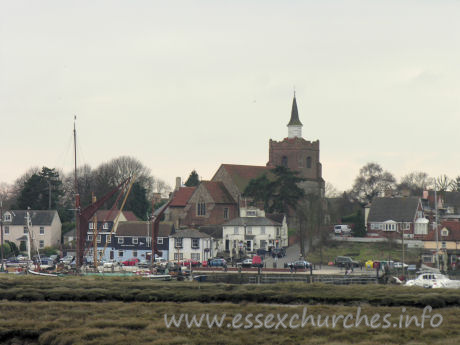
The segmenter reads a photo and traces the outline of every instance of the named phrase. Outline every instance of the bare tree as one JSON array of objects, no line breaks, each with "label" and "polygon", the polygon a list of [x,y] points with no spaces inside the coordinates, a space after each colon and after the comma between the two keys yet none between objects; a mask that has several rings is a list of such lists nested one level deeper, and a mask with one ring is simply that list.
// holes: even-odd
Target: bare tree
[{"label": "bare tree", "polygon": [[399,191],[406,189],[410,191],[412,195],[421,195],[422,191],[431,188],[434,184],[434,179],[424,172],[416,171],[418,172],[413,172],[406,175],[401,178],[401,182],[398,186]]},{"label": "bare tree", "polygon": [[328,198],[337,198],[341,196],[342,194],[332,183],[328,182],[326,182],[325,187],[325,197]]},{"label": "bare tree", "polygon": [[376,163],[368,163],[360,169],[359,174],[356,178],[352,189],[349,193],[352,198],[364,204],[371,202],[373,198],[383,194],[385,190],[392,189],[397,185],[395,184],[396,180],[390,172],[384,171],[380,165]]},{"label": "bare tree", "polygon": [[456,185],[454,180],[450,179],[447,175],[441,175],[435,179],[435,187],[438,191],[443,192],[449,191],[450,190],[455,189]]}]

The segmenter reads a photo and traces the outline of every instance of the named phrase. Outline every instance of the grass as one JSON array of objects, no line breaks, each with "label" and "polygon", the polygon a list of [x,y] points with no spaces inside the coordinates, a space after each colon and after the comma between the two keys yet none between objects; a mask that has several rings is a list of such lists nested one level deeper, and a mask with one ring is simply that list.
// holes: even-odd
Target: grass
[{"label": "grass", "polygon": [[[402,261],[402,249],[400,244],[393,243],[391,253],[390,250],[389,243],[385,242],[370,243],[342,242],[332,240],[325,244],[322,249],[323,263],[334,262],[334,259],[338,256],[350,256],[355,260],[364,263],[369,260],[388,260],[389,256],[394,261]],[[411,248],[411,249],[405,248],[405,263],[418,263],[420,259],[420,250]],[[314,263],[320,263],[321,261],[320,250],[316,245],[307,255],[308,260]]]},{"label": "grass", "polygon": [[[307,315],[312,315],[316,320],[320,314],[323,320],[329,315],[328,327],[312,327],[311,323],[294,329],[289,328],[289,320],[295,313],[302,317],[304,306],[263,305],[250,303],[244,304],[230,304],[226,303],[204,304],[196,302],[180,303],[148,303],[136,302],[132,303],[112,302],[101,303],[81,302],[37,302],[27,303],[2,301],[0,305],[0,342],[4,344],[44,344],[49,345],[82,344],[114,345],[119,344],[357,344],[361,345],[380,344],[460,344],[460,330],[456,325],[460,308],[445,308],[433,311],[443,316],[443,322],[439,328],[433,328],[428,325],[422,329],[413,324],[409,327],[385,329],[366,327],[364,321],[359,327],[346,329],[340,321],[336,327],[332,328],[332,315],[356,315],[357,306],[307,306]],[[188,328],[183,324],[178,328],[173,326],[167,329],[164,320],[164,315],[178,315],[182,313],[199,315],[207,313],[211,316],[226,314],[223,328],[208,328],[205,323],[201,328],[195,327]],[[280,314],[281,319],[287,313],[286,328],[243,328],[250,324],[243,320],[249,315],[263,314],[263,318],[269,314],[275,315],[275,325],[278,321],[276,314]],[[362,306],[361,314],[370,317],[378,312],[381,316],[390,313],[389,322],[398,324],[402,311],[400,307],[382,307]],[[235,329],[226,327],[238,313],[243,314],[242,327]],[[417,316],[420,320],[421,310],[416,308],[408,308],[404,315]]]},{"label": "grass", "polygon": [[189,282],[167,282],[149,281],[143,278],[99,277],[73,277],[55,278],[28,276],[24,277],[10,276],[3,276],[0,280],[0,300],[19,301],[61,301],[90,302],[97,301],[146,302],[191,302],[195,301],[208,303],[223,302],[230,302],[235,303],[248,302],[282,304],[314,303],[319,304],[340,304],[352,305],[363,302],[376,306],[407,306],[422,307],[429,304],[435,307],[460,306],[460,290],[429,290],[421,288],[384,285],[359,285],[339,286],[319,284],[293,283],[266,284],[260,285],[238,285]]}]

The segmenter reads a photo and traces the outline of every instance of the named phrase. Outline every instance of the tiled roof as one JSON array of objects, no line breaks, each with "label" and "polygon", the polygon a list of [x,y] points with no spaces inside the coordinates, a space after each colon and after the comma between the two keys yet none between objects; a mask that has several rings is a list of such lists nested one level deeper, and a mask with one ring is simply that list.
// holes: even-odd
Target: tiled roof
[{"label": "tiled roof", "polygon": [[284,219],[284,214],[266,214],[266,217],[270,219],[275,222],[282,224],[282,223]]},{"label": "tiled roof", "polygon": [[444,198],[444,206],[449,206],[457,208],[455,209],[460,209],[460,192],[446,192]]},{"label": "tiled roof", "polygon": [[[442,222],[439,227],[438,238],[439,241],[460,241],[460,222],[456,221],[452,221],[448,222]],[[426,236],[425,240],[430,241],[435,241],[436,239],[436,231],[432,231]],[[448,236],[441,236],[441,230],[446,227],[449,231],[449,232]]]},{"label": "tiled roof", "polygon": [[229,164],[222,164],[222,166],[227,172],[230,176],[235,184],[237,186],[241,193],[243,193],[250,180],[257,178],[270,171],[271,168],[264,166],[237,165]]},{"label": "tiled roof", "polygon": [[233,219],[221,225],[224,226],[245,226],[243,225],[250,226],[281,226],[281,223],[277,222],[265,217],[239,217]]},{"label": "tiled roof", "polygon": [[387,197],[383,198],[375,198],[373,199],[368,218],[368,222],[384,222],[390,220],[398,222],[410,222],[414,221],[419,201],[419,198],[415,197],[409,197],[405,198],[401,197]]},{"label": "tiled roof", "polygon": [[202,181],[201,183],[208,191],[213,199],[215,203],[227,204],[231,204],[235,203],[234,199],[228,191],[225,186],[222,182],[206,181]]},{"label": "tiled roof", "polygon": [[[54,217],[58,215],[56,210],[29,210],[29,214],[31,218],[32,226],[39,225],[48,226],[52,224]],[[11,213],[12,219],[11,223],[5,221],[4,224],[9,225],[25,225],[26,221],[25,219],[27,211],[23,210],[10,210],[9,213]]]},{"label": "tiled roof", "polygon": [[174,237],[185,238],[209,238],[210,236],[199,231],[195,229],[186,229],[182,230],[177,230],[174,234],[169,237],[171,237],[176,238]]},{"label": "tiled roof", "polygon": [[173,232],[174,234],[174,227],[175,229],[173,222],[160,222],[159,226],[158,235],[160,237],[169,237]]},{"label": "tiled roof", "polygon": [[[96,213],[97,218],[98,222],[107,221],[111,221],[113,222],[117,216],[119,212],[119,210],[98,210]],[[134,214],[132,211],[124,211],[122,212],[127,221],[139,221],[139,220]]]},{"label": "tiled roof", "polygon": [[115,236],[132,236],[147,237],[147,235],[151,236],[152,230],[151,223],[144,221],[127,221],[125,222],[119,222],[117,230]]},{"label": "tiled roof", "polygon": [[173,199],[169,206],[174,207],[185,207],[188,201],[192,195],[196,188],[197,187],[182,187],[174,194]]},{"label": "tiled roof", "polygon": [[223,237],[223,230],[222,226],[216,225],[212,226],[200,226],[199,229],[200,232],[207,234],[213,238],[216,239],[222,239]]}]

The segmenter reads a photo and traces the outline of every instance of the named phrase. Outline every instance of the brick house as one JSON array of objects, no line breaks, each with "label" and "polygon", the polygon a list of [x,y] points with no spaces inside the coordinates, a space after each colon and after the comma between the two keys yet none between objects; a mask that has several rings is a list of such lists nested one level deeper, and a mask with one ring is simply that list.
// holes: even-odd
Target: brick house
[{"label": "brick house", "polygon": [[179,186],[174,193],[170,204],[165,212],[165,220],[175,223],[176,228],[179,228],[184,217],[184,211],[187,204],[197,187],[181,187]]},{"label": "brick house", "polygon": [[430,265],[436,265],[435,255],[437,249],[440,260],[440,264],[445,266],[449,265],[458,269],[458,263],[460,259],[460,221],[450,221],[446,220],[441,222],[438,232],[438,243],[436,243],[436,232],[434,231],[430,232],[426,237],[424,243],[424,253],[422,256],[422,263]]},{"label": "brick house", "polygon": [[208,181],[202,181],[193,193],[184,209],[183,220],[181,223],[194,227],[205,225],[217,225],[222,223],[237,216],[237,204],[222,182]]},{"label": "brick house", "polygon": [[423,239],[428,233],[428,225],[429,221],[425,218],[420,198],[414,197],[382,197],[373,199],[367,219],[367,229],[368,235],[399,238],[401,237],[401,233],[404,233],[404,238],[411,239]]}]

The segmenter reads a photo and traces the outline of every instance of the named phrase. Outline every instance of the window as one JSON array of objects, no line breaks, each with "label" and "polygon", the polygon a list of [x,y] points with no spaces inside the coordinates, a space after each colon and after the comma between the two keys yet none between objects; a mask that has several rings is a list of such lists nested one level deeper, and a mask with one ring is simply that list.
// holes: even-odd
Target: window
[{"label": "window", "polygon": [[200,245],[199,247],[199,238],[192,238],[192,249],[199,249]]},{"label": "window", "polygon": [[27,227],[24,227],[23,229],[25,235],[26,233],[27,235],[28,231]]},{"label": "window", "polygon": [[281,161],[281,165],[284,167],[288,167],[288,160],[287,156],[283,156]]},{"label": "window", "polygon": [[88,241],[93,241],[93,235],[88,235]]},{"label": "window", "polygon": [[101,243],[101,235],[97,235],[97,243]]},{"label": "window", "polygon": [[279,237],[280,235],[280,228],[278,228],[280,227],[276,228],[276,237]]},{"label": "window", "polygon": [[44,231],[45,233],[44,228],[44,227],[40,227],[40,235],[44,235]]},{"label": "window", "polygon": [[138,244],[138,237],[133,237],[132,240],[132,244]]},{"label": "window", "polygon": [[445,229],[445,228],[441,230],[441,236],[445,237],[448,236],[448,229]]},{"label": "window", "polygon": [[249,209],[246,213],[246,216],[249,217],[253,216],[254,218],[256,215],[256,211],[254,210],[250,210],[249,212]]},{"label": "window", "polygon": [[104,222],[103,225],[103,229],[105,230],[109,229],[109,225],[108,222]]},{"label": "window", "polygon": [[39,242],[39,246],[40,248],[44,248],[44,240],[40,240]]},{"label": "window", "polygon": [[123,257],[124,255],[124,251],[120,250],[118,253],[118,257]]},{"label": "window", "polygon": [[5,234],[9,234],[9,226],[5,226],[4,231]]},{"label": "window", "polygon": [[306,166],[307,168],[311,168],[311,158],[309,155],[306,160]]},{"label": "window", "polygon": [[234,234],[237,235],[239,234],[239,229],[236,225],[234,228]]},{"label": "window", "polygon": [[183,253],[174,253],[174,260],[183,260]]},{"label": "window", "polygon": [[411,223],[409,222],[404,222],[403,225],[403,230],[410,230],[410,227]]},{"label": "window", "polygon": [[89,229],[91,230],[95,229],[94,228],[93,222],[89,222]]},{"label": "window", "polygon": [[396,229],[396,224],[390,224],[386,223],[388,224],[382,224],[384,225],[384,229],[382,230],[387,231],[395,231]]},{"label": "window", "polygon": [[191,259],[196,261],[200,261],[200,253],[191,253]]},{"label": "window", "polygon": [[124,244],[124,238],[122,237],[118,237],[118,244]]},{"label": "window", "polygon": [[246,234],[248,235],[252,235],[252,227],[251,226],[247,226],[246,229]]},{"label": "window", "polygon": [[11,215],[9,214],[5,214],[4,216],[4,220],[7,221],[11,221]]},{"label": "window", "polygon": [[137,251],[133,251],[133,256],[135,259],[138,255]]},{"label": "window", "polygon": [[163,237],[158,237],[157,240],[157,244],[163,244]]},{"label": "window", "polygon": [[266,231],[265,226],[262,226],[261,229],[261,235],[265,235]]},{"label": "window", "polygon": [[106,235],[106,243],[111,243],[111,235]]},{"label": "window", "polygon": [[417,211],[417,218],[422,218],[423,216],[423,212],[421,211]]},{"label": "window", "polygon": [[428,234],[428,224],[420,223],[415,223],[414,230],[414,234],[420,235],[424,235]]},{"label": "window", "polygon": [[197,205],[197,215],[200,216],[205,216],[206,214],[206,204],[203,202],[199,202]]},{"label": "window", "polygon": [[223,215],[224,219],[228,219],[229,217],[229,210],[228,208],[224,208],[224,212],[223,210],[224,214]]},{"label": "window", "polygon": [[182,248],[182,238],[175,238],[175,247],[178,248]]}]

